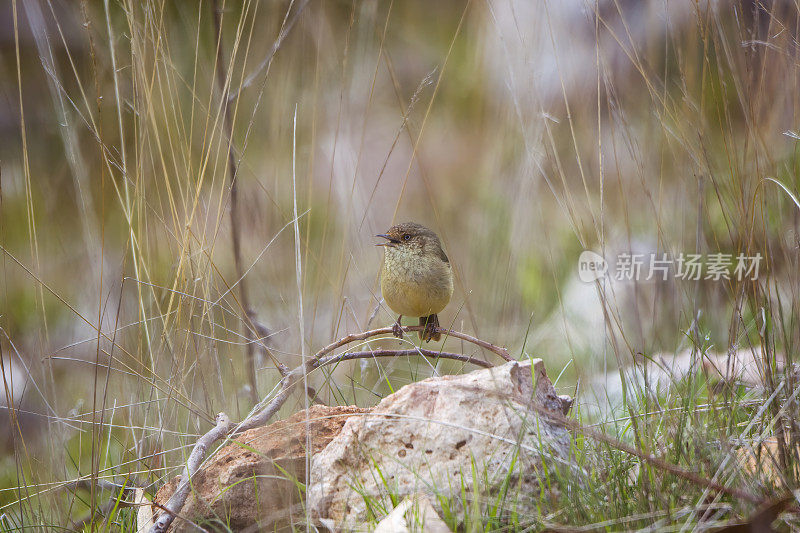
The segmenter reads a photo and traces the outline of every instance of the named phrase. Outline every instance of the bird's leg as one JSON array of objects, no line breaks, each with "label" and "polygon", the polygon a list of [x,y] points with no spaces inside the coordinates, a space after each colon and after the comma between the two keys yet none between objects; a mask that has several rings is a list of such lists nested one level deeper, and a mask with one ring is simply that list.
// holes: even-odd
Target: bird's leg
[{"label": "bird's leg", "polygon": [[420,317],[419,321],[420,325],[425,327],[420,333],[420,337],[422,340],[427,342],[432,340],[437,341],[441,340],[441,335],[437,330],[440,326],[437,314],[433,314],[426,317]]},{"label": "bird's leg", "polygon": [[402,315],[399,315],[396,322],[395,323],[392,328],[392,332],[394,336],[402,339],[403,337],[403,332],[401,324]]}]

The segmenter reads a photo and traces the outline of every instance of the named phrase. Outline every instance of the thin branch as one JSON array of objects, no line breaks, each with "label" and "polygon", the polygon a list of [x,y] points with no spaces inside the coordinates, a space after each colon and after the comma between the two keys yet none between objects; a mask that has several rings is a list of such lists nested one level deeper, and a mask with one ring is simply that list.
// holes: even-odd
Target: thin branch
[{"label": "thin branch", "polygon": [[315,361],[315,368],[343,361],[359,359],[366,359],[376,357],[386,357],[411,356],[420,355],[434,359],[449,359],[472,364],[485,368],[492,368],[494,365],[483,360],[455,353],[434,351],[425,349],[409,349],[405,350],[378,350],[355,352],[346,352],[342,354],[331,356],[321,358]]},{"label": "thin branch", "polygon": [[[315,358],[320,358],[334,350],[340,347],[355,341],[364,340],[373,336],[389,334],[393,332],[393,328],[389,327],[385,327],[349,335],[325,347],[315,354]],[[514,361],[505,348],[497,346],[469,335],[463,333],[442,328],[435,328],[435,331],[449,337],[457,338],[474,344],[490,351],[501,357],[506,361]],[[422,331],[425,326],[403,326],[402,330],[407,333],[409,332]]]}]

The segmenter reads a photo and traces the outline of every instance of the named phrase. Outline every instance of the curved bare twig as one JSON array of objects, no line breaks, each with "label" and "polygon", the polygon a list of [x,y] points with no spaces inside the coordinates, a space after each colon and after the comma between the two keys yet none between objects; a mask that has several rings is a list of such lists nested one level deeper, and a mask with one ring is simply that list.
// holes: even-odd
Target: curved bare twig
[{"label": "curved bare twig", "polygon": [[[355,334],[351,334],[325,347],[316,353],[314,358],[318,359],[338,348],[350,343],[379,335],[385,335],[393,332],[393,327],[384,327]],[[506,361],[510,361],[514,360],[505,348],[497,346],[464,333],[442,328],[435,328],[435,331],[443,335],[467,341],[490,351],[501,357]],[[425,326],[404,326],[401,328],[405,333],[411,332],[422,331]]]},{"label": "curved bare twig", "polygon": [[391,357],[420,355],[434,359],[438,358],[455,360],[476,365],[485,368],[492,368],[494,365],[483,360],[455,353],[434,351],[425,349],[407,349],[405,350],[377,350],[354,352],[347,352],[337,355],[325,357],[315,360],[314,368],[316,368],[337,362],[349,360],[377,357]]}]

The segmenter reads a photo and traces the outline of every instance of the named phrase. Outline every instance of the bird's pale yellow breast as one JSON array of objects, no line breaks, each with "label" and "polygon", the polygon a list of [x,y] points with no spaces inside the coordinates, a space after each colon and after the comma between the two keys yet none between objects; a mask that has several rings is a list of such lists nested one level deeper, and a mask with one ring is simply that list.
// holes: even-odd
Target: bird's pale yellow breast
[{"label": "bird's pale yellow breast", "polygon": [[391,248],[386,247],[384,261],[381,273],[381,289],[384,300],[393,311],[401,315],[420,317],[439,313],[448,304],[453,292],[453,282],[451,266],[435,254],[421,254],[410,248],[397,247]]}]

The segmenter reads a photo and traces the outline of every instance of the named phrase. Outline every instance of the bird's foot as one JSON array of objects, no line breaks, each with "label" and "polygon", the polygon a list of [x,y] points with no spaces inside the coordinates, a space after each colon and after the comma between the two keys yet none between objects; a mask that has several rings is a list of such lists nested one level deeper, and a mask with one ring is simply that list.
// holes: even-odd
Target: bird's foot
[{"label": "bird's foot", "polygon": [[422,340],[426,342],[430,342],[434,337],[436,332],[435,327],[430,324],[426,324],[425,328],[422,333]]},{"label": "bird's foot", "polygon": [[392,327],[392,332],[395,337],[402,339],[403,337],[403,332],[402,327],[400,322],[402,317],[402,315],[401,315]]},{"label": "bird's foot", "polygon": [[430,342],[431,340],[438,341],[441,339],[441,335],[438,331],[439,326],[440,326],[437,315],[434,314],[427,317],[420,317],[420,325],[425,327],[420,333],[421,340],[425,342]]}]

